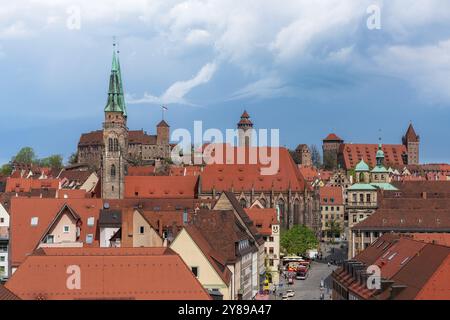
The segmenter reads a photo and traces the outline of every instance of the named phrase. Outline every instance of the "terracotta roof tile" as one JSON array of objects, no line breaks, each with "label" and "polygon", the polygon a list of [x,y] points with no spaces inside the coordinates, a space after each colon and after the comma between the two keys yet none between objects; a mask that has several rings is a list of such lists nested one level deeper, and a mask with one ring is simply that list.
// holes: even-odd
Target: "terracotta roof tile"
[{"label": "terracotta roof tile", "polygon": [[[163,300],[211,300],[210,296],[194,276],[182,259],[169,248],[106,248],[90,249],[84,248],[56,249],[52,248],[38,251],[26,259],[7,283],[7,288],[23,299],[73,300],[112,299]],[[69,290],[66,284],[68,276],[67,271],[67,265],[75,265],[81,268],[81,286],[79,290]]]},{"label": "terracotta roof tile", "polygon": [[325,186],[320,188],[319,193],[320,191],[320,204],[333,205],[342,205],[344,204],[343,199],[343,191],[341,187],[337,187]]},{"label": "terracotta roof tile", "polygon": [[246,208],[245,211],[253,222],[256,228],[261,235],[268,236],[272,236],[272,225],[280,224],[277,220],[277,211],[273,208],[269,209],[251,208]]},{"label": "terracotta roof tile", "polygon": [[191,199],[195,197],[197,189],[198,177],[190,176],[125,176],[125,198],[187,198]]},{"label": "terracotta roof tile", "polygon": [[[344,166],[347,170],[355,168],[358,163],[362,160],[367,163],[370,167],[374,167],[376,164],[376,155],[378,148],[378,144],[342,144],[340,148],[340,153],[342,153],[343,158]],[[384,163],[386,167],[389,166],[402,166],[406,164],[404,158],[407,153],[406,147],[403,145],[393,145],[383,144],[382,147],[385,157]]]}]

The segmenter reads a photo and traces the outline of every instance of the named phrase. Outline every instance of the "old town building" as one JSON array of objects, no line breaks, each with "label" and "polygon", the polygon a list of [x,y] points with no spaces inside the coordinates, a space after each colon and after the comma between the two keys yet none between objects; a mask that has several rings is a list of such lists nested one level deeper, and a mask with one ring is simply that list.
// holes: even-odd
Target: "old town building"
[{"label": "old town building", "polygon": [[[324,164],[331,169],[340,167],[348,171],[352,170],[362,160],[372,168],[376,165],[376,154],[379,147],[375,144],[362,144],[344,143],[344,140],[333,134],[331,134],[323,140],[323,150]],[[386,165],[391,166],[400,167],[406,165],[414,165],[419,164],[420,139],[413,127],[411,123],[402,139],[402,144],[383,144],[383,151],[385,155]]]}]

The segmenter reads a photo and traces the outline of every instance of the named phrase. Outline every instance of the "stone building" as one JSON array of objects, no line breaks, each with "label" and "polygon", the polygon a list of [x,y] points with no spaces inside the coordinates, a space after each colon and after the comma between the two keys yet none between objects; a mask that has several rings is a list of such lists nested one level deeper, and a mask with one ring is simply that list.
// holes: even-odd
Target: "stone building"
[{"label": "stone building", "polygon": [[[113,155],[111,152],[119,152],[114,150],[120,148],[120,152],[125,164],[133,164],[152,163],[158,159],[164,159],[170,157],[170,147],[169,143],[170,135],[170,128],[166,121],[162,120],[156,127],[156,135],[151,135],[142,130],[129,130],[127,126],[127,113],[120,67],[119,59],[115,50],[113,53],[113,60],[110,78],[107,104],[105,108],[105,120],[102,130],[98,130],[82,134],[78,144],[78,163],[88,164],[93,168],[97,169],[101,168],[102,158],[107,151],[109,158]],[[112,150],[109,150],[109,138],[112,137]]]},{"label": "stone building", "polygon": [[306,144],[300,144],[296,149],[295,151],[297,155],[297,159],[301,162],[299,164],[305,167],[310,167],[313,165],[312,161],[312,157],[311,152],[309,148]]}]

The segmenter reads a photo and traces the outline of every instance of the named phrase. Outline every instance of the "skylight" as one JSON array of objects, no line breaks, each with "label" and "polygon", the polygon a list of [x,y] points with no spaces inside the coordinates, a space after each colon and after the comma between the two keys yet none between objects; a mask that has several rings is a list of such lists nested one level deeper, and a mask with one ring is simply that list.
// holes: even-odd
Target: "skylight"
[{"label": "skylight", "polygon": [[38,217],[32,217],[31,220],[31,226],[37,226],[38,224]]}]

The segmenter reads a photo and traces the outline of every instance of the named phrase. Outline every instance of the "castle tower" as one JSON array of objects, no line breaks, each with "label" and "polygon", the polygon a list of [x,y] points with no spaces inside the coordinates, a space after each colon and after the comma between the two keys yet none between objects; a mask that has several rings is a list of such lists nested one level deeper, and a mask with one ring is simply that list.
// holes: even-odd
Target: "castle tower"
[{"label": "castle tower", "polygon": [[169,145],[170,133],[170,127],[164,119],[157,125],[157,144],[160,145]]},{"label": "castle tower", "polygon": [[102,160],[101,176],[102,188],[102,198],[107,199],[122,199],[124,195],[124,181],[126,162],[125,158],[128,152],[128,142],[127,115],[121,76],[120,64],[114,43],[112,64],[107,103],[104,110],[105,114],[105,120],[103,124],[103,136],[104,146]]},{"label": "castle tower", "polygon": [[325,168],[330,170],[335,169],[338,167],[338,158],[340,146],[345,142],[339,137],[335,134],[333,133],[328,135],[324,140],[323,138],[323,146],[322,144],[323,152],[323,161]]},{"label": "castle tower", "polygon": [[300,161],[300,164],[305,167],[309,167],[313,165],[312,162],[312,157],[311,152],[309,148],[306,144],[300,144],[296,149],[295,151],[297,154]]},{"label": "castle tower", "polygon": [[238,124],[237,123],[238,135],[238,146],[241,147],[247,146],[245,147],[251,146],[253,130],[253,123],[251,122],[249,114],[244,110],[244,111]]},{"label": "castle tower", "polygon": [[412,123],[411,123],[408,128],[406,133],[402,140],[404,146],[406,147],[407,151],[407,164],[410,165],[412,164],[415,165],[419,164],[419,152],[420,138],[416,133],[413,127]]}]

